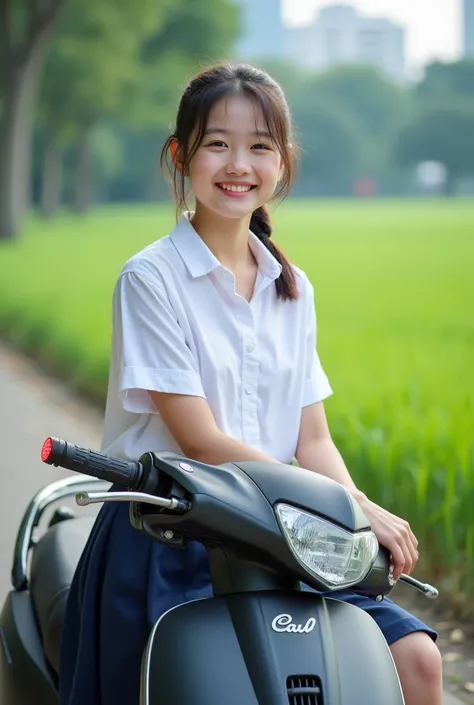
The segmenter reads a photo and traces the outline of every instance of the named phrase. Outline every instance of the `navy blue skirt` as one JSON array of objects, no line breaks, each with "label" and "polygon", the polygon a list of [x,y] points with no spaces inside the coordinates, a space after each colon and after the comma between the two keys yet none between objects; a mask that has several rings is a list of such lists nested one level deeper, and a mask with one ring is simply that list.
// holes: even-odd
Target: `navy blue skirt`
[{"label": "navy blue skirt", "polygon": [[[61,705],[138,705],[141,659],[152,626],[165,611],[188,600],[212,596],[207,552],[201,543],[192,543],[184,550],[176,550],[152,541],[134,529],[129,522],[128,504],[109,504],[102,507],[78,567],[69,595],[63,632],[59,684]],[[435,640],[436,632],[386,598],[381,603],[341,590],[336,597],[360,607],[370,614],[378,624],[389,644],[412,632],[425,631]]]}]

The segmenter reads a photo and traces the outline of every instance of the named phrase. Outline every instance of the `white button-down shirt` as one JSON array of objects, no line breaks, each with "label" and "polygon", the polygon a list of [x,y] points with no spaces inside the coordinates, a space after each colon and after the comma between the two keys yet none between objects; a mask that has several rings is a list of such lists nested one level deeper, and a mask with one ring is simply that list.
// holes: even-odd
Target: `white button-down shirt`
[{"label": "white button-down shirt", "polygon": [[235,293],[234,275],[222,266],[190,224],[189,213],[183,215],[170,235],[155,242],[130,259],[123,267],[113,294],[113,336],[103,444],[103,450],[120,457],[135,459],[147,451],[167,450],[181,452],[153,404],[147,390],[202,397],[206,399],[218,426],[224,433],[264,452],[281,462],[292,463],[297,446],[302,407],[324,400],[332,392],[316,351],[316,325],[313,288],[305,274],[295,267],[300,298],[295,301],[281,301],[277,297],[274,283],[282,267],[255,235],[249,233],[249,244],[258,264],[258,273],[251,303]]}]

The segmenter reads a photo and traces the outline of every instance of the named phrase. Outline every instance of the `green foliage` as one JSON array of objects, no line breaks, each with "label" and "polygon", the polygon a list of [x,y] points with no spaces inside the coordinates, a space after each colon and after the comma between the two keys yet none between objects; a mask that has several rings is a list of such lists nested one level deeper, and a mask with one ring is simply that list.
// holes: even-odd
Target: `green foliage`
[{"label": "green foliage", "polygon": [[[101,181],[97,195],[123,193],[125,183],[130,183],[131,198],[148,178],[150,167],[146,148],[151,130],[163,133],[172,125],[181,93],[187,79],[201,67],[231,56],[231,46],[238,27],[238,13],[234,0],[165,0],[157,5],[150,0],[136,6],[129,0],[121,0],[112,7],[91,1],[72,0],[50,55],[42,93],[42,124],[67,139],[74,135],[78,123],[94,119],[119,126],[121,134],[131,143],[123,145],[123,154],[136,145],[144,158],[141,171],[136,157],[137,185],[132,184],[126,159],[122,163],[122,173],[101,168]],[[460,101],[474,100],[474,62],[435,63],[427,68],[425,78],[413,87],[397,85],[372,66],[342,64],[318,75],[276,60],[259,60],[257,65],[269,71],[282,85],[288,98],[302,150],[302,169],[297,192],[305,194],[323,193],[348,194],[357,175],[373,177],[384,188],[413,189],[410,167],[422,156],[444,161],[454,176],[471,173],[469,148],[459,156],[461,138],[470,128],[469,108],[460,106]],[[429,135],[424,133],[423,125],[429,125]],[[443,129],[444,107],[447,121]]]},{"label": "green foliage", "polygon": [[[235,7],[226,0],[163,0],[159,3],[152,0],[136,3],[131,0],[120,0],[111,4],[93,1],[71,0],[59,31],[50,47],[45,74],[41,89],[41,99],[38,113],[39,143],[63,148],[83,140],[82,147],[94,153],[99,197],[114,191],[113,181],[122,162],[122,184],[129,164],[121,159],[128,146],[117,144],[117,134],[104,126],[113,122],[132,127],[138,133],[152,129],[165,130],[172,121],[185,79],[196,70],[197,60],[207,60],[227,50],[236,29]],[[144,164],[135,188],[146,193],[141,184],[148,178],[149,164]]]},{"label": "green foliage", "polygon": [[119,114],[126,123],[127,119],[137,124],[162,126],[169,121],[185,78],[197,61],[226,51],[235,32],[234,9],[226,0],[161,0],[160,4],[152,0],[136,3],[132,0],[122,0],[111,4],[71,0],[66,15],[49,54],[45,78],[42,86],[40,115],[45,126],[54,131],[63,130],[67,136],[77,124],[92,122]]},{"label": "green foliage", "polygon": [[[362,65],[341,65],[313,77],[310,81],[295,108],[295,119],[298,120],[299,105],[311,99],[318,104],[323,104],[334,113],[336,122],[344,132],[343,142],[355,142],[354,157],[346,166],[340,159],[338,171],[341,182],[343,174],[347,185],[349,174],[353,177],[358,173],[368,175],[376,179],[383,179],[387,171],[394,172],[387,146],[393,141],[393,134],[402,120],[410,112],[412,99],[408,90],[395,84],[374,67]],[[325,136],[324,131],[319,138],[324,141]]]},{"label": "green foliage", "polygon": [[424,78],[416,87],[416,94],[419,98],[431,101],[435,100],[439,102],[444,101],[449,97],[461,98],[469,97],[474,99],[474,60],[466,60],[449,63],[435,62],[427,66]]},{"label": "green foliage", "polygon": [[[65,0],[51,0],[39,4],[32,0],[2,0],[0,8],[0,97],[3,97],[3,92],[15,79],[15,71],[24,66],[30,52],[37,49],[43,38],[47,38],[50,32],[56,23],[64,7]],[[40,51],[34,58],[42,61],[43,57]]]},{"label": "green foliage", "polygon": [[306,95],[314,95],[322,102],[328,102],[339,106],[341,110],[353,120],[356,119],[361,127],[370,135],[385,135],[392,124],[403,116],[408,102],[407,92],[391,81],[373,67],[355,64],[335,67],[313,78],[308,85]]},{"label": "green foliage", "polygon": [[140,75],[141,79],[130,96],[125,120],[139,129],[146,130],[152,128],[167,129],[174,119],[181,94],[187,81],[201,66],[221,60],[226,56],[237,30],[237,18],[235,6],[228,0],[200,0],[199,4],[193,0],[175,0],[166,15],[166,22],[144,42],[141,49]]},{"label": "green foliage", "polygon": [[[420,574],[437,581],[445,592],[449,591],[473,613],[471,594],[474,588],[474,517],[471,510],[474,498],[474,330],[472,312],[474,293],[472,266],[474,260],[473,209],[471,202],[341,202],[337,205],[300,200],[287,203],[275,211],[276,238],[293,261],[303,267],[315,286],[318,317],[318,348],[335,393],[326,405],[333,434],[356,481],[376,501],[411,521],[421,545]],[[27,236],[14,247],[0,249],[0,329],[19,347],[24,347],[67,377],[70,383],[102,402],[106,390],[110,332],[110,302],[113,285],[125,259],[171,229],[174,221],[172,207],[105,210],[79,221],[63,216],[48,224],[31,223]]]},{"label": "green foliage", "polygon": [[92,123],[119,110],[125,110],[129,92],[138,80],[141,44],[160,28],[171,0],[166,0],[158,4],[152,0],[145,0],[137,4],[131,0],[122,0],[112,3],[84,2],[80,0],[70,0],[62,25],[52,45],[47,61],[45,76],[42,86],[40,116],[47,131],[56,133],[61,130],[67,138],[78,125]]},{"label": "green foliage", "polygon": [[262,59],[253,61],[252,64],[270,74],[281,86],[292,111],[300,102],[304,102],[304,97],[308,82],[314,75],[310,72],[304,70],[298,66],[293,65],[285,61],[279,61],[275,59]]},{"label": "green foliage", "polygon": [[113,129],[109,128],[107,124],[101,123],[94,131],[91,138],[92,146],[92,151],[95,157],[96,162],[95,166],[97,171],[99,180],[113,177],[122,171],[124,164],[124,151],[123,144],[119,137]]},{"label": "green foliage", "polygon": [[166,22],[159,31],[143,46],[143,59],[145,63],[153,62],[160,59],[162,54],[177,53],[190,57],[194,62],[212,63],[219,60],[224,60],[238,31],[238,18],[237,9],[231,0],[201,0],[197,2],[193,0],[175,0],[166,17]]},{"label": "green foliage", "polygon": [[433,161],[443,163],[449,173],[445,189],[448,194],[454,190],[456,181],[459,177],[474,175],[474,60],[463,60],[451,63],[434,62],[426,68],[425,76],[413,89],[413,112],[400,122],[392,140],[393,149],[391,153],[397,163],[405,167],[410,167],[424,161]]},{"label": "green foliage", "polygon": [[451,179],[464,175],[474,174],[474,102],[462,102],[458,100],[457,103],[426,107],[420,111],[416,117],[401,129],[395,144],[395,155],[400,162],[405,165],[412,165],[424,161],[435,161],[443,163],[449,171]]},{"label": "green foliage", "polygon": [[352,122],[350,118],[330,103],[326,104],[310,95],[305,102],[294,108],[294,118],[297,128],[297,140],[300,145],[302,161],[301,172],[302,178],[312,185],[312,194],[319,193],[335,188],[337,184],[342,186],[346,193],[350,193],[353,180],[356,175],[359,158],[359,149],[361,135],[357,125]]}]

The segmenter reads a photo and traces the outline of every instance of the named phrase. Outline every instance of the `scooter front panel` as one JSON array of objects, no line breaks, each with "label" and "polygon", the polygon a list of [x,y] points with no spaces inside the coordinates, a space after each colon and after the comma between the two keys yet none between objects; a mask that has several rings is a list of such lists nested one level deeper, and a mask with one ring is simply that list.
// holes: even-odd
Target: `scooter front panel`
[{"label": "scooter front panel", "polygon": [[141,705],[278,705],[306,702],[299,697],[305,694],[310,705],[403,705],[399,682],[388,645],[373,619],[357,607],[332,599],[326,600],[312,593],[257,592],[193,601],[172,609],[160,618],[151,635],[143,661]]}]

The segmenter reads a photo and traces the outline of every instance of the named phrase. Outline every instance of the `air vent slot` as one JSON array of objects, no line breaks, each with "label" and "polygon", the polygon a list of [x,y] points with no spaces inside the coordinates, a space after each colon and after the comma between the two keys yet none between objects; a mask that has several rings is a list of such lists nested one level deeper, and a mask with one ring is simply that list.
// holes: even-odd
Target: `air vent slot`
[{"label": "air vent slot", "polygon": [[291,676],[287,678],[287,686],[289,705],[323,705],[320,679],[315,676]]}]

